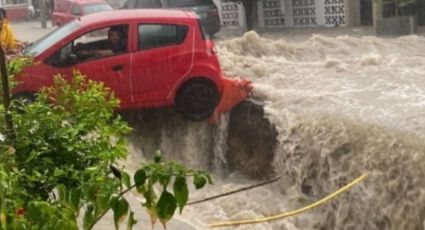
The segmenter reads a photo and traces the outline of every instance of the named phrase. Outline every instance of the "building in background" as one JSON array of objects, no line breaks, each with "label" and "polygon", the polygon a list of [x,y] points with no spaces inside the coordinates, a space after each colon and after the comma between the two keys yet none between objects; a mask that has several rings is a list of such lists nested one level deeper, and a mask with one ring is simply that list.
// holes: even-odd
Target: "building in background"
[{"label": "building in background", "polygon": [[[275,29],[293,27],[338,27],[369,26],[373,25],[373,10],[374,0],[252,0],[256,2],[255,7],[256,29]],[[246,20],[242,1],[232,0],[214,0],[219,8],[222,22],[223,29],[243,29],[246,25]],[[399,8],[399,16],[404,15],[415,16],[418,25],[425,26],[425,0],[413,0],[409,4]],[[383,0],[383,6],[379,9],[383,11],[379,14],[385,17],[395,17],[395,0]]]},{"label": "building in background", "polygon": [[[366,25],[371,25],[372,10],[372,0],[257,0],[255,12],[257,17],[256,22],[256,28],[274,28],[297,27],[308,27],[325,26],[329,27],[346,26],[357,26],[363,23]],[[233,28],[244,27],[246,23],[243,6],[240,1],[228,0],[216,0],[216,4],[219,6],[223,28]]]}]

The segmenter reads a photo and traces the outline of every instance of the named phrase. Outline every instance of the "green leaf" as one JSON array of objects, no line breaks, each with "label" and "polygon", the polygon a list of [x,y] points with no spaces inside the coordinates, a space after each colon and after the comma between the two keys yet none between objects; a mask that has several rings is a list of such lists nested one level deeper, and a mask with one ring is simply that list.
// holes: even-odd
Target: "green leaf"
[{"label": "green leaf", "polygon": [[154,162],[157,163],[161,162],[162,158],[161,150],[160,152],[159,150],[155,152],[154,157]]},{"label": "green leaf", "polygon": [[54,229],[69,229],[67,225],[67,223],[65,223],[65,221],[61,219],[57,220],[56,220],[54,224]]},{"label": "green leaf", "polygon": [[194,180],[193,182],[195,186],[196,189],[200,189],[204,187],[207,181],[202,175],[195,174],[194,176]]},{"label": "green leaf", "polygon": [[168,220],[172,218],[177,207],[176,199],[175,198],[172,194],[165,190],[164,190],[161,195],[156,206],[157,214],[158,212],[158,217],[163,220]]},{"label": "green leaf", "polygon": [[32,222],[36,222],[41,228],[47,224],[47,222],[50,218],[50,216],[55,215],[54,211],[55,211],[54,207],[50,204],[48,202],[42,201],[34,201],[29,203],[26,214],[25,215],[28,220]]},{"label": "green leaf", "polygon": [[65,186],[61,184],[57,186],[58,193],[59,199],[62,202],[67,202],[67,195],[68,197]]},{"label": "green leaf", "polygon": [[132,187],[131,186],[130,178],[129,174],[123,171],[121,172],[122,174],[122,183],[128,188]]},{"label": "green leaf", "polygon": [[109,204],[110,207],[115,207],[117,205],[118,201],[118,197],[114,196],[110,199]]},{"label": "green leaf", "polygon": [[57,229],[61,229],[74,230],[78,230],[78,225],[75,219],[66,219],[68,220],[64,220],[64,225],[65,223],[64,227],[56,228]]},{"label": "green leaf", "polygon": [[81,190],[79,189],[71,189],[69,199],[69,203],[71,208],[73,212],[77,213],[79,211],[81,196]]},{"label": "green leaf", "polygon": [[41,209],[39,206],[39,202],[33,201],[35,202],[30,202],[27,209],[26,216],[28,219],[29,220],[36,220],[41,217],[42,214]]},{"label": "green leaf", "polygon": [[85,213],[83,219],[83,227],[85,230],[90,228],[89,227],[91,226],[95,219],[94,214],[94,207],[92,205],[88,205]]},{"label": "green leaf", "polygon": [[72,219],[68,220],[68,222],[67,229],[72,230],[76,230],[80,229],[78,227],[78,225],[75,219]]},{"label": "green leaf", "polygon": [[82,187],[83,192],[85,195],[89,200],[94,201],[96,200],[97,192],[97,186],[91,185],[93,184],[89,184]]},{"label": "green leaf", "polygon": [[181,214],[183,209],[187,202],[188,201],[189,193],[186,181],[186,178],[182,176],[177,176],[179,177],[176,177],[173,187],[173,190],[176,200],[178,206]]},{"label": "green leaf", "polygon": [[134,212],[132,211],[130,211],[129,217],[127,223],[127,230],[131,230],[133,227],[137,222],[138,221],[134,219]]},{"label": "green leaf", "polygon": [[211,175],[210,176],[207,172],[206,175],[205,175],[207,179],[209,185],[210,183],[212,186],[213,182]]},{"label": "green leaf", "polygon": [[137,188],[138,187],[143,186],[145,182],[147,177],[146,174],[145,170],[144,169],[140,169],[137,171],[136,172],[134,176],[134,180]]},{"label": "green leaf", "polygon": [[159,176],[159,180],[160,184],[164,187],[162,188],[166,188],[167,187],[169,182],[171,178],[171,175],[169,174],[163,174]]},{"label": "green leaf", "polygon": [[149,178],[149,184],[153,185],[154,184],[159,180],[159,176],[161,175],[157,174],[159,173],[155,171],[155,172],[152,173]]},{"label": "green leaf", "polygon": [[148,208],[149,209],[155,206],[156,197],[155,190],[154,192],[153,186],[147,186],[147,190],[146,188],[143,192],[143,195],[146,201],[145,200],[144,206]]},{"label": "green leaf", "polygon": [[104,194],[99,194],[96,198],[96,216],[101,213],[105,210],[109,208],[110,206],[110,197],[108,195]]},{"label": "green leaf", "polygon": [[114,212],[114,220],[115,228],[118,229],[120,223],[124,220],[126,216],[129,211],[129,205],[125,198],[122,198],[118,200],[118,201],[112,208]]}]

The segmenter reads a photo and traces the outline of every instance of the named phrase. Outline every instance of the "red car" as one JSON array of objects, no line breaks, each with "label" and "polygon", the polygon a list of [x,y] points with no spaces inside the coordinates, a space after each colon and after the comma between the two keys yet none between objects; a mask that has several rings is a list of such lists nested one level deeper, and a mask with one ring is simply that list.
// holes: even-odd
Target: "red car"
[{"label": "red car", "polygon": [[[220,68],[215,51],[214,43],[205,36],[198,17],[192,11],[166,10],[119,10],[102,12],[79,18],[55,30],[26,48],[25,53],[34,57],[34,65],[26,68],[18,78],[21,83],[13,91],[15,97],[30,97],[42,87],[51,85],[54,74],[60,74],[71,78],[73,70],[78,69],[90,79],[103,82],[112,89],[120,100],[122,109],[127,109],[168,106],[174,106],[187,118],[191,120],[202,120],[209,117],[213,114],[222,94],[226,80],[222,77]],[[119,41],[114,47],[110,47],[114,39]]]},{"label": "red car", "polygon": [[107,3],[106,1],[102,0],[54,0],[54,6],[51,18],[52,25],[56,26],[60,26],[65,24],[75,19],[75,18],[94,13],[99,12],[105,11],[109,11],[113,10],[112,6]]}]

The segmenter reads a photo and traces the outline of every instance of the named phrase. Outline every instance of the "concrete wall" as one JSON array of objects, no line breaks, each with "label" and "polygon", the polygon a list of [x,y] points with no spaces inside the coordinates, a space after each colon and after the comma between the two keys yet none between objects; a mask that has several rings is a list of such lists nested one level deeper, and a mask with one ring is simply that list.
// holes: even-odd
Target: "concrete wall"
[{"label": "concrete wall", "polygon": [[416,18],[413,16],[398,16],[400,17],[384,18],[378,19],[375,27],[376,31],[375,31],[377,35],[387,35],[391,36],[398,35],[407,35],[412,34],[416,32]]},{"label": "concrete wall", "polygon": [[[353,19],[350,20],[358,24],[355,20],[360,21],[360,0],[316,0],[312,1],[296,0],[258,0],[258,10],[260,25],[261,26],[269,28],[290,27],[305,27],[326,26],[330,27],[335,26],[347,26],[348,11]],[[350,12],[352,7],[354,7],[354,13]],[[284,20],[280,19],[279,16],[283,16]],[[280,12],[278,18],[276,12]],[[274,9],[269,7],[275,5]],[[274,2],[278,4],[269,4]]]},{"label": "concrete wall", "polygon": [[360,26],[361,24],[361,15],[360,0],[347,0],[345,1],[346,17],[346,26]]}]

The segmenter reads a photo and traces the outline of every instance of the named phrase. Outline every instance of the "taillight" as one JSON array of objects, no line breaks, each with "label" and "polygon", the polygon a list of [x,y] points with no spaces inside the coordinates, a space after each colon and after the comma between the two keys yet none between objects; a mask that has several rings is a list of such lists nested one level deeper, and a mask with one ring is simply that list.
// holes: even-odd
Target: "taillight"
[{"label": "taillight", "polygon": [[213,41],[209,40],[206,40],[207,53],[210,55],[218,53],[217,52],[217,50]]}]

